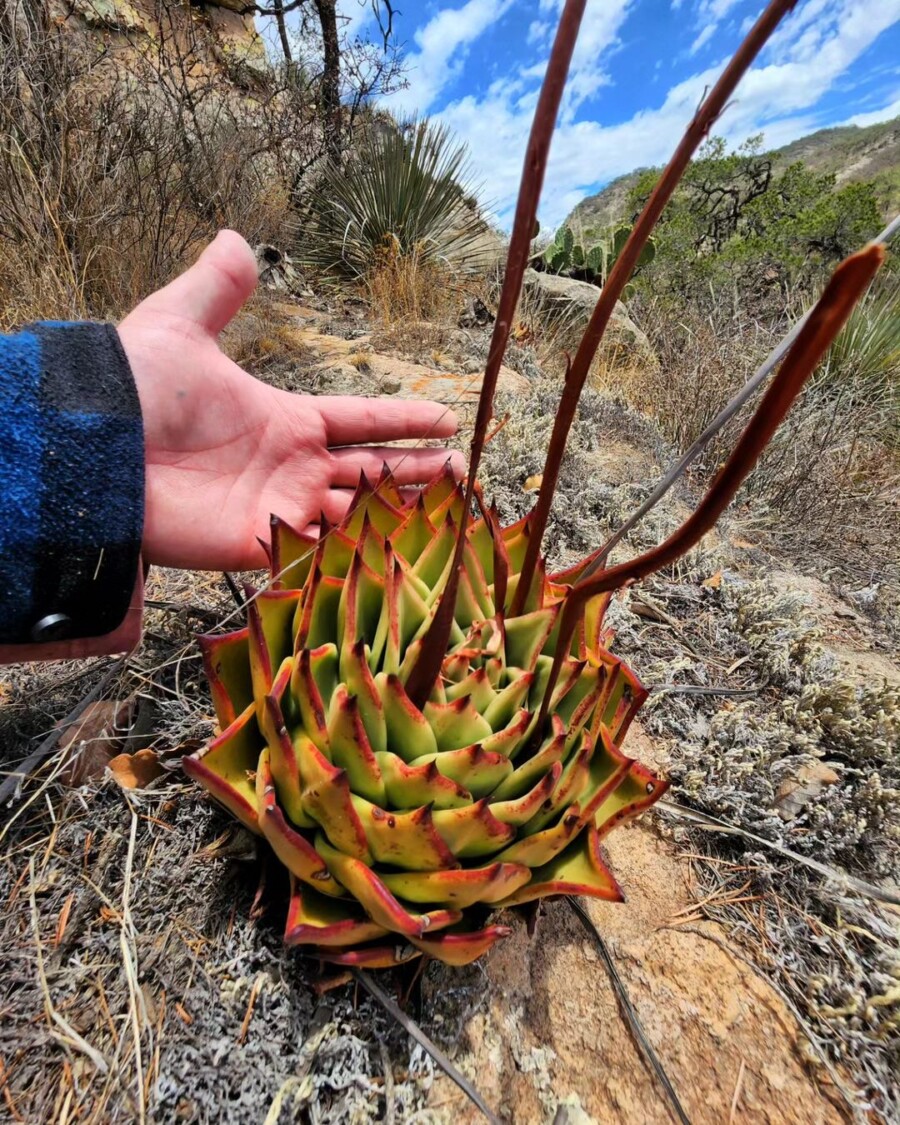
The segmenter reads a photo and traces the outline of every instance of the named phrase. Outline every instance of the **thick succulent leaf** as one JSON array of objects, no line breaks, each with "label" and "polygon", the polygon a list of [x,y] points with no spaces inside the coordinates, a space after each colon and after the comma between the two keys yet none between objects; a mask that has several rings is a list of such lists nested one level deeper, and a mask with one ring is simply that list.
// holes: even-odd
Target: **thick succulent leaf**
[{"label": "thick succulent leaf", "polygon": [[[326,756],[330,753],[328,741],[327,716],[324,702],[312,670],[312,652],[308,649],[301,649],[294,659],[291,677],[291,695],[296,704],[304,730]],[[333,652],[333,646],[322,646],[319,651]]]},{"label": "thick succulent leaf", "polygon": [[482,741],[482,747],[488,752],[501,754],[514,761],[524,744],[532,723],[533,715],[528,710],[520,709],[511,719],[508,725]]},{"label": "thick succulent leaf", "polygon": [[339,527],[332,527],[323,520],[318,548],[313,563],[310,584],[307,589],[307,595],[312,591],[312,577],[316,572],[325,577],[335,578],[341,581],[346,577],[356,546],[355,540],[349,536]]},{"label": "thick succulent leaf", "polygon": [[213,703],[220,728],[224,730],[253,700],[253,688],[249,660],[248,627],[224,635],[200,636],[199,641],[204,667],[210,686]]},{"label": "thick succulent leaf", "polygon": [[282,519],[273,515],[270,519],[271,551],[271,566],[276,589],[302,589],[310,572],[318,543],[317,539],[298,532]]},{"label": "thick succulent leaf", "polygon": [[[494,854],[516,836],[515,828],[500,821],[491,813],[487,800],[483,799],[474,804],[460,809],[434,811],[433,818],[435,827],[455,856],[461,859],[478,858]],[[509,862],[518,862],[513,858]]]},{"label": "thick succulent leaf", "polygon": [[183,766],[188,775],[201,784],[240,821],[253,832],[259,833],[258,808],[255,787],[255,771],[262,746],[262,739],[256,718],[256,704],[250,704],[227,728],[204,749],[183,759]]},{"label": "thick succulent leaf", "polygon": [[495,800],[506,800],[522,796],[541,780],[554,764],[562,761],[565,752],[566,734],[565,726],[557,715],[551,718],[551,734],[531,757],[515,758],[516,766],[514,771],[505,781],[498,785],[493,795]]},{"label": "thick succulent leaf", "polygon": [[256,776],[256,793],[259,810],[258,821],[259,827],[278,858],[293,876],[313,885],[324,894],[338,896],[344,894],[343,890],[330,875],[323,861],[310,842],[288,822],[278,802],[273,774],[271,770],[269,749],[265,748],[260,755]]},{"label": "thick succulent leaf", "polygon": [[651,771],[637,762],[632,762],[623,780],[595,811],[594,819],[601,837],[607,836],[612,829],[631,819],[654,804],[665,792],[669,786],[669,782],[658,777]]},{"label": "thick succulent leaf", "polygon": [[450,519],[457,528],[461,521],[464,508],[464,494],[462,488],[457,484],[453,493],[444,500],[433,512],[429,513],[430,517],[437,527],[446,519]]},{"label": "thick succulent leaf", "polygon": [[499,903],[497,907],[511,907],[551,895],[571,895],[592,897],[612,901],[622,901],[624,896],[618,884],[603,860],[600,845],[600,836],[595,828],[591,827],[583,832],[556,857],[534,871],[530,882]]},{"label": "thick succulent leaf", "polygon": [[493,733],[489,723],[477,712],[468,696],[462,696],[455,700],[444,704],[425,703],[424,714],[434,734],[439,752],[460,749],[481,741]]},{"label": "thick succulent leaf", "polygon": [[334,765],[345,770],[352,791],[377,805],[384,805],[387,800],[385,786],[377,759],[370,745],[360,714],[358,700],[349,693],[343,684],[337,688],[332,697],[327,727],[330,758]]},{"label": "thick succulent leaf", "polygon": [[305,734],[299,733],[294,742],[302,785],[302,805],[304,810],[322,829],[332,844],[350,856],[370,862],[371,858],[364,828],[354,807],[353,799],[345,771],[332,765]]},{"label": "thick succulent leaf", "polygon": [[431,593],[429,604],[433,604],[445,584],[441,579],[447,572],[455,548],[457,525],[450,519],[446,519],[432,538],[412,568],[412,574],[425,584]]},{"label": "thick succulent leaf", "polygon": [[368,665],[364,642],[358,641],[352,645],[345,645],[340,652],[340,665],[342,677],[350,694],[357,698],[360,714],[372,749],[378,753],[387,749],[387,732],[384,705]]},{"label": "thick succulent leaf", "polygon": [[338,634],[342,639],[342,648],[361,640],[368,645],[373,644],[385,600],[385,581],[363,561],[358,550],[353,557],[347,579],[344,584],[338,609]]},{"label": "thick succulent leaf", "polygon": [[284,937],[285,943],[289,945],[315,945],[343,947],[357,945],[386,936],[390,932],[364,915],[355,901],[347,898],[339,899],[319,894],[312,888],[291,877],[291,893]]},{"label": "thick succulent leaf", "polygon": [[[285,724],[277,699],[273,696],[266,696],[264,702],[265,720],[264,725],[268,745],[270,765],[279,802],[295,826],[302,828],[315,827],[316,821],[307,813],[302,797],[302,784],[298,751]],[[307,737],[300,733],[298,739]]]},{"label": "thick succulent leaf", "polygon": [[353,507],[350,515],[342,525],[344,531],[352,540],[357,540],[361,532],[364,522],[367,517],[382,537],[389,537],[404,521],[405,513],[392,505],[379,493],[373,492],[367,480],[364,485],[359,485],[356,494],[361,500]]},{"label": "thick succulent leaf", "polygon": [[270,690],[274,676],[285,658],[293,653],[293,623],[301,595],[299,590],[269,590],[256,595],[248,604],[249,646],[250,665],[254,692],[258,699]]},{"label": "thick succulent leaf", "polygon": [[475,553],[485,575],[486,580],[490,585],[494,580],[494,550],[491,529],[486,519],[482,517],[470,522],[467,529],[467,537],[472,549]]},{"label": "thick succulent leaf", "polygon": [[553,605],[519,617],[509,619],[505,622],[506,642],[506,664],[528,671],[533,671],[544,644],[554,625],[559,611],[558,605]]},{"label": "thick succulent leaf", "polygon": [[428,483],[422,491],[422,503],[429,516],[433,513],[450,497],[459,491],[459,485],[453,473],[449,458],[442,470],[432,481]]},{"label": "thick succulent leaf", "polygon": [[460,966],[470,963],[487,952],[496,941],[508,936],[511,932],[509,927],[494,925],[479,931],[442,933],[434,937],[410,938],[411,943],[423,952],[445,963],[455,966]]},{"label": "thick succulent leaf", "polygon": [[566,761],[558,781],[551,795],[537,813],[522,829],[522,835],[530,836],[551,825],[557,818],[559,813],[579,800],[589,781],[590,762],[594,754],[594,742],[589,736],[582,741],[581,747],[575,746]]},{"label": "thick succulent leaf", "polygon": [[477,903],[494,903],[509,896],[530,880],[532,871],[523,865],[494,863],[484,867],[427,872],[399,872],[382,875],[383,881],[395,895],[407,901],[418,904],[436,904],[460,910]]},{"label": "thick succulent leaf", "polygon": [[424,805],[432,805],[437,809],[460,808],[472,802],[472,794],[449,778],[442,775],[433,759],[425,765],[409,765],[391,751],[377,755],[389,806],[396,809],[414,809]]},{"label": "thick succulent leaf", "polygon": [[406,507],[406,503],[388,465],[384,462],[378,479],[375,484],[375,491],[392,506],[399,510]]},{"label": "thick succulent leaf", "polygon": [[324,575],[317,565],[313,569],[303,594],[302,609],[298,616],[297,630],[295,640],[296,649],[314,649],[326,644],[338,644],[340,638],[337,631],[337,614],[344,583],[342,578]]},{"label": "thick succulent leaf", "polygon": [[385,673],[396,674],[400,671],[404,655],[412,638],[417,635],[431,613],[426,602],[429,593],[426,587],[407,570],[388,544],[385,556],[385,598],[370,655],[370,667],[378,667]]},{"label": "thick succulent leaf", "polygon": [[412,765],[426,767],[432,762],[444,777],[450,778],[466,789],[477,799],[492,794],[499,783],[513,772],[513,764],[503,755],[486,751],[481,744],[477,743],[457,750],[447,751],[415,760]]},{"label": "thick succulent leaf", "polygon": [[315,846],[325,862],[333,877],[357,899],[371,919],[389,931],[409,936],[420,936],[425,926],[422,917],[407,911],[366,863],[332,846],[323,834],[316,835]]},{"label": "thick succulent leaf", "polygon": [[579,809],[577,805],[565,811],[559,818],[556,824],[532,835],[522,837],[498,854],[497,859],[502,862],[520,863],[532,868],[538,867],[551,861],[564,849],[582,827]]},{"label": "thick succulent leaf", "polygon": [[436,529],[426,513],[423,496],[420,492],[417,501],[402,523],[391,535],[389,541],[392,547],[410,566],[414,565],[435,534]]},{"label": "thick succulent leaf", "polygon": [[562,773],[562,762],[556,762],[532,788],[519,798],[502,801],[492,800],[490,808],[494,816],[505,823],[519,827],[525,824],[536,815],[545,801],[549,801]]},{"label": "thick succulent leaf", "polygon": [[312,950],[321,962],[334,965],[371,970],[387,969],[399,966],[422,956],[421,951],[408,942],[399,942],[393,945],[374,945],[344,950],[332,949],[326,946]]},{"label": "thick succulent leaf", "polygon": [[521,706],[528,696],[534,677],[533,673],[507,667],[506,676],[510,681],[505,688],[494,697],[486,708],[480,708],[492,731],[498,732],[506,728],[518,713]]},{"label": "thick succulent leaf", "polygon": [[383,707],[384,718],[386,726],[386,744],[392,752],[408,763],[423,756],[437,751],[437,742],[434,731],[423,714],[419,711],[408,697],[399,676],[379,673],[375,681]]},{"label": "thick succulent leaf", "polygon": [[389,812],[354,795],[351,800],[364,830],[370,851],[376,862],[414,871],[432,871],[456,866],[455,856],[435,829],[430,806],[424,806],[409,813]]},{"label": "thick succulent leaf", "polygon": [[486,669],[482,666],[470,671],[464,678],[445,686],[445,697],[448,702],[452,702],[463,696],[468,696],[471,700],[473,706],[480,714],[484,714],[497,697],[497,693],[489,680]]}]

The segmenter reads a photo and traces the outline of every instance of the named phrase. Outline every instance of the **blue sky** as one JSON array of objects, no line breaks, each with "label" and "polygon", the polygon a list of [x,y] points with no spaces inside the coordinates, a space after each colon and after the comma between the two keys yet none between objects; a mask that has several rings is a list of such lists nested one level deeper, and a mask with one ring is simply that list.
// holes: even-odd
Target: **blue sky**
[{"label": "blue sky", "polygon": [[[763,6],[763,0],[589,0],[551,155],[540,214],[545,230],[558,224],[580,199],[632,168],[665,162],[697,104]],[[424,113],[445,121],[470,148],[476,176],[503,226],[510,221],[527,135],[561,0],[404,0],[396,25],[407,54],[409,87],[385,100],[396,111]],[[759,131],[772,148],[822,127],[844,123],[867,124],[900,115],[900,0],[799,0],[736,93],[715,131],[736,143]],[[339,0],[350,31],[365,35],[371,30],[370,0]]]}]

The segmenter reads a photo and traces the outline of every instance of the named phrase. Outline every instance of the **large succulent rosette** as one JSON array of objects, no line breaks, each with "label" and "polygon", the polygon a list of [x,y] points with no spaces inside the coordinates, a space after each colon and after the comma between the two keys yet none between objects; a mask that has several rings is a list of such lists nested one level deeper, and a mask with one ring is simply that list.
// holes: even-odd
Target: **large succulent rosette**
[{"label": "large succulent rosette", "polygon": [[541,566],[520,616],[506,617],[529,538],[526,520],[502,529],[492,510],[469,523],[451,635],[440,678],[420,709],[404,690],[450,575],[464,499],[449,470],[407,502],[386,473],[374,488],[363,480],[343,523],[310,540],[273,517],[271,545],[272,586],[248,600],[248,624],[237,632],[203,639],[204,658],[221,734],[184,764],[187,771],[248,828],[264,837],[291,877],[285,941],[333,964],[385,967],[425,954],[455,965],[472,961],[510,931],[490,920],[494,911],[568,893],[618,901],[622,892],[602,859],[601,840],[612,828],[646,808],[664,791],[665,783],[621,752],[623,738],[646,693],[632,672],[610,652],[602,624],[607,594],[588,602],[552,696],[547,719],[537,726],[555,649],[566,576],[549,577]]}]

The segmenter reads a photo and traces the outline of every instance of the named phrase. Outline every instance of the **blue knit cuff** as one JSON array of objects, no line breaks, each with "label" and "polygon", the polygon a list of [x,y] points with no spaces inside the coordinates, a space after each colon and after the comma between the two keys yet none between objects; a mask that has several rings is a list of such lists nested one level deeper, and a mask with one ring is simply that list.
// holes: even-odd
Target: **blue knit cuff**
[{"label": "blue knit cuff", "polygon": [[144,442],[139,400],[127,360],[114,326],[100,324],[47,322],[30,326],[14,336],[0,337],[0,643],[26,643],[101,636],[114,630],[123,620],[132,595],[140,557],[144,510]]}]

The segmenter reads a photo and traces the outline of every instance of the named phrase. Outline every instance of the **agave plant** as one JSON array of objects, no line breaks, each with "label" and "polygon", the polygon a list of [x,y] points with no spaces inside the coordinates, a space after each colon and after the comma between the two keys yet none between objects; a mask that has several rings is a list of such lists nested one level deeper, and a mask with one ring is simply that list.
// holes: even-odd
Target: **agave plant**
[{"label": "agave plant", "polygon": [[478,957],[509,930],[492,919],[493,912],[561,894],[622,897],[600,851],[604,835],[657,800],[667,784],[622,752],[623,739],[646,693],[633,673],[611,653],[603,613],[612,592],[672,562],[697,542],[725,509],[883,260],[883,247],[872,245],[841,264],[798,334],[733,453],[695,512],[659,548],[607,569],[608,544],[567,572],[548,576],[540,547],[572,420],[603,330],[665,204],[692,154],[792,0],[773,0],[704,102],[616,260],[564,382],[535,509],[520,522],[504,529],[478,489],[477,472],[491,417],[494,390],[527,263],[550,140],[586,0],[567,0],[537,107],[475,428],[465,489],[445,473],[407,502],[386,470],[374,484],[362,478],[345,521],[308,539],[274,516],[270,536],[271,582],[249,598],[247,628],[203,641],[204,659],[222,733],[184,767],[242,822],[265,839],[291,876],[285,940],[333,963],[384,968],[424,954],[458,965]]},{"label": "agave plant", "polygon": [[374,486],[362,479],[349,516],[315,543],[274,519],[271,546],[274,585],[250,600],[248,628],[204,641],[205,662],[222,734],[186,768],[248,827],[263,834],[292,877],[286,942],[313,946],[322,960],[382,967],[424,952],[457,965],[474,959],[508,930],[483,923],[489,911],[553,894],[572,893],[617,900],[621,894],[599,851],[603,835],[656,800],[666,784],[621,752],[621,742],[646,693],[624,663],[609,654],[601,620],[608,594],[590,600],[550,700],[551,719],[539,728],[539,709],[552,668],[566,583],[540,574],[519,617],[508,616],[528,538],[527,520],[503,529],[490,509],[468,525],[447,654],[429,698],[419,707],[407,690],[453,565],[466,497],[448,470],[406,504],[387,474]]}]

